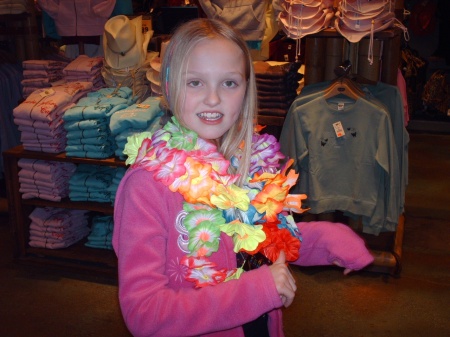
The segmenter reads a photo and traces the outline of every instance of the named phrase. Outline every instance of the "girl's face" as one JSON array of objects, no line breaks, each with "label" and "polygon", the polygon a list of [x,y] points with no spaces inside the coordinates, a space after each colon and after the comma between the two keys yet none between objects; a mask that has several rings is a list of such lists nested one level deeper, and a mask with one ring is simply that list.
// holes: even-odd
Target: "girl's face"
[{"label": "girl's face", "polygon": [[203,139],[213,141],[217,140],[236,123],[240,113],[246,90],[247,82],[245,74],[245,60],[243,52],[234,42],[221,38],[209,40],[203,40],[194,47],[188,58],[187,69],[184,79],[185,89],[184,101],[182,105],[181,118],[186,126],[197,133]]}]

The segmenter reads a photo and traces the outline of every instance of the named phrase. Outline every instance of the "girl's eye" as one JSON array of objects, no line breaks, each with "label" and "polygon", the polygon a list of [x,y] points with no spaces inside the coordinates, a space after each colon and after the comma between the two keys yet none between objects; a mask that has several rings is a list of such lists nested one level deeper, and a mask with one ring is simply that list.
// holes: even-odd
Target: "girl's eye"
[{"label": "girl's eye", "polygon": [[229,87],[227,88],[232,88],[237,86],[236,82],[229,80],[231,81],[226,81],[224,82],[224,86]]},{"label": "girl's eye", "polygon": [[190,81],[189,80],[188,85],[192,87],[196,87],[200,86],[200,81],[196,80],[192,80],[194,81]]}]

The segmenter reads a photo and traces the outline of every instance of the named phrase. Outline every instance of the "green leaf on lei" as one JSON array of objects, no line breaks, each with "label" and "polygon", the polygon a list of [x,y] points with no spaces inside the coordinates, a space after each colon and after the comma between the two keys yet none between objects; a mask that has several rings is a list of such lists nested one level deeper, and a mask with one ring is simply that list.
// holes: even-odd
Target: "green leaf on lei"
[{"label": "green leaf on lei", "polygon": [[237,268],[235,273],[231,274],[230,276],[225,279],[225,282],[230,280],[239,279],[242,274],[243,272],[244,274],[244,270],[241,266],[240,268]]},{"label": "green leaf on lei", "polygon": [[178,120],[173,117],[172,119],[173,123],[167,123],[164,127],[165,130],[171,133],[171,138],[168,142],[168,146],[173,148],[182,149],[189,151],[193,150],[197,142],[198,135],[193,131],[185,128],[179,124]]}]

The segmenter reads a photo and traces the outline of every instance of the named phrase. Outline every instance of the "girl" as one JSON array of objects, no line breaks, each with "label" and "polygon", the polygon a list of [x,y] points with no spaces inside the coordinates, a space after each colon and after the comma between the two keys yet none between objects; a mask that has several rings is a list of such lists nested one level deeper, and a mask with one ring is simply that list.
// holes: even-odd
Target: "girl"
[{"label": "girl", "polygon": [[174,34],[166,50],[161,70],[162,104],[168,116],[165,126],[152,135],[143,133],[130,138],[125,151],[131,166],[119,186],[115,204],[113,245],[118,258],[120,304],[126,324],[134,336],[228,336],[232,337],[255,336],[283,336],[281,306],[289,307],[295,297],[296,284],[285,262],[300,265],[336,264],[345,268],[345,273],[363,268],[373,261],[362,240],[345,225],[326,222],[296,223],[285,211],[294,209],[301,212],[301,196],[288,195],[288,191],[298,177],[286,167],[279,170],[278,161],[283,158],[274,136],[254,134],[257,109],[255,79],[250,55],[245,43],[237,32],[221,21],[199,19],[183,24]]}]

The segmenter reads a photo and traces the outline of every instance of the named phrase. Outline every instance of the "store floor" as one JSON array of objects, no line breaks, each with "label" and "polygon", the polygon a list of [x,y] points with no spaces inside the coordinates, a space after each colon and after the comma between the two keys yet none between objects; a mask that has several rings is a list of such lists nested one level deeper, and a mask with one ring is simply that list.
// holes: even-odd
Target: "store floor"
[{"label": "store floor", "polygon": [[[298,286],[296,299],[292,306],[284,310],[286,337],[391,337],[450,337],[450,135],[412,133],[409,153],[410,161],[410,178],[406,197],[405,230],[403,243],[402,270],[398,278],[386,273],[358,272],[344,277],[340,269],[329,267],[293,269]],[[0,220],[0,337],[77,337],[90,336],[103,337],[130,336],[122,320],[118,304],[116,283],[93,276],[74,275],[48,270],[45,266],[37,267],[18,265],[12,261],[12,244],[7,223],[7,215],[3,210]]]}]

